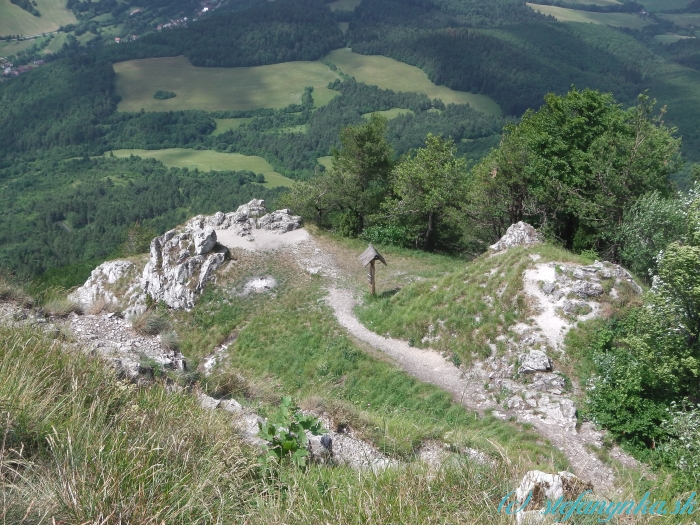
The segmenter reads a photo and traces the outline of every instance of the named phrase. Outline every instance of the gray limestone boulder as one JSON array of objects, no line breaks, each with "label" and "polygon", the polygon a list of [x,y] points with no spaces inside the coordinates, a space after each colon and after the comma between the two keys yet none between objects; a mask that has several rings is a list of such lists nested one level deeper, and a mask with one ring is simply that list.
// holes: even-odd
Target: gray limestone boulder
[{"label": "gray limestone boulder", "polygon": [[543,237],[533,226],[521,221],[510,226],[503,237],[495,244],[490,246],[490,249],[496,251],[502,251],[514,246],[537,244],[543,242]]},{"label": "gray limestone boulder", "polygon": [[518,374],[526,374],[530,373],[552,371],[552,361],[545,353],[539,350],[532,350],[527,354],[523,354],[519,356],[520,366],[518,370]]},{"label": "gray limestone boulder", "polygon": [[196,229],[197,225],[207,221],[196,218],[187,223],[184,231],[172,230],[159,237],[154,238],[151,243],[149,260],[142,273],[141,286],[144,293],[150,295],[155,302],[164,301],[170,308],[190,310],[194,305],[196,297],[202,292],[208,283],[214,279],[214,272],[225,262],[225,249],[216,250],[216,233],[214,229],[207,226],[201,229]]},{"label": "gray limestone boulder", "polygon": [[601,284],[595,282],[581,281],[576,281],[572,287],[572,290],[575,294],[584,299],[589,297],[598,296],[604,293],[604,290]]},{"label": "gray limestone boulder", "polygon": [[283,209],[281,210],[277,210],[262,217],[257,220],[257,227],[263,229],[283,233],[297,229],[301,227],[302,221],[301,217],[292,215],[288,209]]}]

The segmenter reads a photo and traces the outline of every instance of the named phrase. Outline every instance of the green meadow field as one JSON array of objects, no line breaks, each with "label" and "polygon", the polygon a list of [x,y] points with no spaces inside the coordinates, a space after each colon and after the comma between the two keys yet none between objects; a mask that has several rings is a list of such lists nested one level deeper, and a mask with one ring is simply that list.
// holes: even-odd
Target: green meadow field
[{"label": "green meadow field", "polygon": [[329,8],[333,11],[352,11],[360,4],[362,0],[337,0],[327,4]]},{"label": "green meadow field", "polygon": [[222,171],[234,171],[249,170],[257,174],[262,173],[266,179],[265,187],[272,188],[280,186],[290,187],[293,183],[292,179],[287,178],[276,172],[266,160],[257,156],[250,156],[234,153],[224,153],[208,150],[196,150],[181,148],[170,148],[172,149],[154,150],[132,149],[113,150],[112,154],[117,157],[128,157],[132,154],[144,158],[154,158],[169,167],[187,168],[191,169],[195,168],[205,172],[213,170]]},{"label": "green meadow field", "polygon": [[688,5],[688,0],[638,0],[638,3],[642,4],[648,12],[653,12],[664,11],[681,9],[685,9]]},{"label": "green meadow field", "polygon": [[658,14],[659,17],[672,22],[679,27],[700,26],[700,13],[684,13],[682,14]]},{"label": "green meadow field", "polygon": [[[258,108],[282,108],[294,103],[300,103],[305,86],[314,86],[313,98],[317,106],[325,105],[338,93],[327,88],[328,83],[339,77],[321,62],[295,62],[244,68],[208,68],[192,66],[185,57],[180,57],[133,60],[114,64],[114,69],[117,74],[117,93],[123,98],[118,107],[119,111],[136,112],[142,109],[149,111],[163,111],[197,109],[209,111],[222,110],[246,110]],[[165,100],[155,100],[152,95],[159,90],[176,92],[177,97]]]},{"label": "green meadow field", "polygon": [[669,44],[674,43],[680,40],[691,38],[694,37],[683,36],[675,34],[669,33],[670,34],[656,35],[653,37],[658,41],[663,44]]},{"label": "green meadow field", "polygon": [[78,22],[71,10],[67,9],[65,0],[36,0],[36,9],[41,13],[41,17],[36,17],[7,0],[0,0],[0,36],[9,35],[35,35],[55,31],[62,25],[73,24]]},{"label": "green meadow field", "polygon": [[469,104],[474,108],[489,114],[500,115],[501,111],[497,103],[488,96],[453,90],[444,86],[438,86],[432,83],[425,72],[418,68],[387,57],[375,55],[370,56],[353,53],[349,48],[333,50],[325,59],[336,65],[344,73],[354,77],[357,81],[398,92],[405,92],[424,93],[431,99],[440,98],[444,103]]},{"label": "green meadow field", "polygon": [[226,132],[232,129],[237,129],[240,125],[250,123],[255,117],[246,117],[244,118],[236,118],[218,119],[214,119],[217,126],[212,135],[216,136]]},{"label": "green meadow field", "polygon": [[[401,108],[393,108],[388,110],[379,111],[375,112],[381,115],[390,120],[399,116],[403,114],[414,114],[413,110]],[[374,112],[372,112],[363,114],[363,117],[368,119]]]},{"label": "green meadow field", "polygon": [[552,6],[527,3],[528,6],[534,10],[546,15],[551,15],[561,22],[577,22],[590,23],[635,29],[640,29],[651,23],[638,16],[627,13],[607,13],[591,12]]},{"label": "green meadow field", "polygon": [[0,56],[6,57],[11,56],[19,52],[29,48],[37,41],[35,40],[24,40],[22,41],[0,41]]},{"label": "green meadow field", "polygon": [[331,169],[332,167],[332,156],[323,156],[325,157],[320,157],[317,159],[318,163],[325,167],[327,169]]}]

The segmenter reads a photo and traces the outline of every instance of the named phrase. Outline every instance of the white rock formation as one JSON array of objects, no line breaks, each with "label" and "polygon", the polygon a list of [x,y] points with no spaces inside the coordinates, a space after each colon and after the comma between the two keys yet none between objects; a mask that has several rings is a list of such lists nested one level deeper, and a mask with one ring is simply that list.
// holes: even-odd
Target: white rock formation
[{"label": "white rock formation", "polygon": [[139,270],[133,262],[125,260],[115,260],[103,263],[93,270],[85,284],[69,295],[69,299],[78,302],[87,308],[100,301],[104,301],[106,305],[111,305],[117,309],[123,309],[128,316],[139,313],[145,309],[142,291],[138,281]]},{"label": "white rock formation", "polygon": [[570,472],[562,471],[556,474],[551,474],[535,470],[526,473],[516,491],[516,500],[519,508],[530,498],[526,511],[517,513],[516,521],[519,525],[524,524],[547,523],[552,522],[552,517],[541,514],[541,509],[546,508],[546,500],[554,502],[561,497],[566,501],[574,501],[582,494],[593,489],[593,485],[577,477]]},{"label": "white rock formation", "polygon": [[495,244],[490,246],[490,249],[498,252],[514,246],[523,245],[530,245],[540,243],[543,241],[543,236],[530,225],[521,221],[510,226],[507,230],[505,235]]},{"label": "white rock formation", "polygon": [[226,249],[214,250],[216,243],[216,233],[210,226],[202,229],[189,228],[191,220],[183,232],[172,230],[159,237],[154,238],[151,243],[149,260],[142,273],[141,284],[144,294],[150,295],[155,302],[164,301],[170,308],[190,310],[194,306],[196,298],[213,278],[214,271],[223,265]]}]

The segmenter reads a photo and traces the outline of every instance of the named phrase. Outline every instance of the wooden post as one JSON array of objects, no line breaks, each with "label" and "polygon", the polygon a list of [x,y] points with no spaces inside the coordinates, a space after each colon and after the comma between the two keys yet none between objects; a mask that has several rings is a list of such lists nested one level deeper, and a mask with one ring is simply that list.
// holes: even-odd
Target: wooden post
[{"label": "wooden post", "polygon": [[384,259],[370,243],[368,247],[358,258],[365,267],[369,266],[369,272],[367,275],[371,295],[376,295],[375,280],[376,272],[375,261],[379,260],[386,265],[386,261]]},{"label": "wooden post", "polygon": [[369,276],[370,286],[370,291],[372,295],[375,295],[375,262],[373,259],[370,263],[370,272]]}]

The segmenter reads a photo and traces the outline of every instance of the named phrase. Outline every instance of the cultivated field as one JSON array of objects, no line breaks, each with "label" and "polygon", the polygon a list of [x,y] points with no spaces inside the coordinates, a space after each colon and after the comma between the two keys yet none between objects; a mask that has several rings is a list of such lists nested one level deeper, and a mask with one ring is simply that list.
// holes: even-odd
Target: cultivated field
[{"label": "cultivated field", "polygon": [[[414,114],[413,110],[401,108],[393,108],[389,110],[379,111],[375,111],[386,118],[390,120],[404,114]],[[368,119],[374,112],[372,112],[363,114],[363,117]]]},{"label": "cultivated field", "polygon": [[663,44],[671,44],[683,39],[693,38],[694,37],[683,36],[675,34],[669,33],[670,34],[656,35],[653,37],[658,41]]},{"label": "cultivated field", "polygon": [[66,8],[66,0],[36,0],[36,9],[41,13],[41,17],[36,17],[7,0],[0,0],[0,35],[35,35],[57,30],[59,26],[76,23],[77,21],[72,11]]},{"label": "cultivated field", "polygon": [[[314,86],[313,98],[318,106],[328,103],[338,93],[327,88],[328,83],[339,77],[327,67],[319,62],[295,62],[244,68],[208,68],[192,66],[186,58],[182,57],[135,60],[113,64],[117,74],[116,91],[123,97],[118,107],[120,111],[162,111],[196,109],[211,111],[220,110],[245,110],[259,108],[281,108],[293,103],[300,103],[305,86]],[[155,100],[152,95],[159,90],[176,92],[177,97],[166,100]]]},{"label": "cultivated field", "polygon": [[671,21],[676,25],[680,27],[700,26],[700,13],[686,13],[682,14],[659,14],[658,17]]},{"label": "cultivated field", "polygon": [[672,10],[685,9],[688,5],[688,0],[638,0],[638,3],[642,4],[648,12],[652,12]]},{"label": "cultivated field", "polygon": [[37,41],[35,40],[24,40],[22,41],[0,41],[0,56],[6,57],[11,56],[19,52],[29,48]]},{"label": "cultivated field", "polygon": [[564,8],[560,7],[527,3],[528,6],[542,14],[554,16],[559,22],[579,22],[590,23],[635,29],[640,29],[651,23],[634,14],[622,13],[604,13],[590,12]]},{"label": "cultivated field", "polygon": [[117,157],[128,157],[132,154],[144,158],[153,158],[160,161],[168,167],[186,167],[190,169],[197,168],[201,171],[207,172],[213,170],[224,171],[228,170],[232,171],[249,170],[257,174],[262,173],[266,179],[265,186],[269,188],[281,186],[291,186],[293,181],[277,173],[267,161],[257,156],[249,156],[233,153],[224,153],[208,150],[196,150],[180,148],[156,150],[131,149],[115,150],[111,152]]},{"label": "cultivated field", "polygon": [[385,89],[390,89],[397,92],[407,92],[424,93],[431,99],[440,98],[444,103],[469,104],[476,109],[491,114],[500,115],[501,111],[497,103],[487,96],[452,90],[444,86],[437,86],[430,81],[426,73],[420,69],[384,56],[369,56],[353,53],[349,48],[332,51],[325,59],[333,63],[344,73],[354,77],[358,81]]},{"label": "cultivated field", "polygon": [[360,4],[362,0],[337,0],[327,4],[329,8],[333,11],[353,11]]}]

